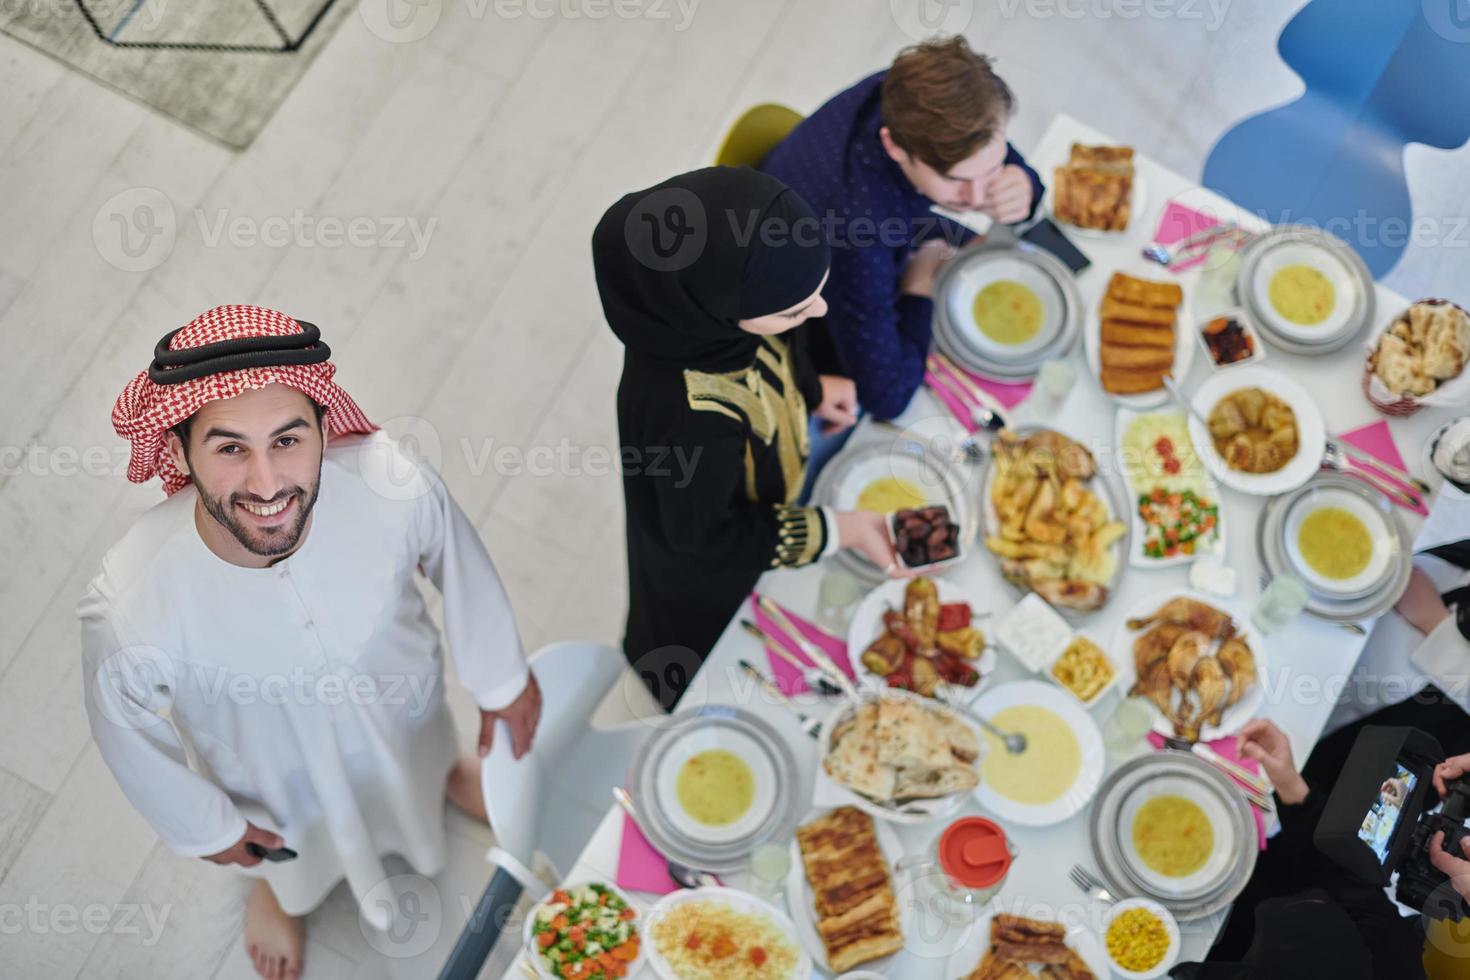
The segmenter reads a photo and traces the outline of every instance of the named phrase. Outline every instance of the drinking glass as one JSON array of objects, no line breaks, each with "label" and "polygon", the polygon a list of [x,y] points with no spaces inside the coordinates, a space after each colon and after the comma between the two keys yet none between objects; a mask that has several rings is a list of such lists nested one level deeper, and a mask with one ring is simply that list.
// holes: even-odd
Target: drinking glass
[{"label": "drinking glass", "polygon": [[1262,633],[1267,635],[1282,630],[1305,608],[1308,598],[1308,590],[1301,580],[1291,575],[1282,575],[1272,579],[1264,589],[1251,614],[1251,622]]},{"label": "drinking glass", "polygon": [[856,605],[863,592],[855,577],[846,571],[835,567],[825,573],[820,582],[816,618],[819,625],[839,636],[844,636]]}]

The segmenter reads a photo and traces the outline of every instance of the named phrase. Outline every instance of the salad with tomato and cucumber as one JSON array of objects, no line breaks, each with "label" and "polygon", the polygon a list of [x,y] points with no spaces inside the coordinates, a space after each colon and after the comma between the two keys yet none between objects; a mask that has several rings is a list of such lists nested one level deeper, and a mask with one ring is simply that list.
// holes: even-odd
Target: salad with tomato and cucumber
[{"label": "salad with tomato and cucumber", "polygon": [[1138,513],[1143,525],[1142,551],[1145,557],[1159,559],[1193,555],[1201,548],[1213,542],[1218,532],[1219,509],[1217,503],[1201,497],[1192,490],[1169,492],[1159,486],[1139,497]]},{"label": "salad with tomato and cucumber", "polygon": [[636,924],[638,911],[617,892],[606,885],[593,883],[557,890],[535,910],[530,930],[530,945],[544,973],[563,980],[611,980],[627,976],[640,955],[640,940]]}]

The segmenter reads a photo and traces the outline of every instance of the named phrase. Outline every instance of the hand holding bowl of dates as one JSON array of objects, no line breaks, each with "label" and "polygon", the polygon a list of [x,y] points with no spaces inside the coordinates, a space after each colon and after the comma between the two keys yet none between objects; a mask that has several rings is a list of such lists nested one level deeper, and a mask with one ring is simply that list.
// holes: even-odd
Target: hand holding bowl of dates
[{"label": "hand holding bowl of dates", "polygon": [[940,504],[897,511],[890,516],[889,525],[897,555],[902,566],[908,569],[934,570],[956,564],[963,558],[959,525],[953,521],[947,506]]}]

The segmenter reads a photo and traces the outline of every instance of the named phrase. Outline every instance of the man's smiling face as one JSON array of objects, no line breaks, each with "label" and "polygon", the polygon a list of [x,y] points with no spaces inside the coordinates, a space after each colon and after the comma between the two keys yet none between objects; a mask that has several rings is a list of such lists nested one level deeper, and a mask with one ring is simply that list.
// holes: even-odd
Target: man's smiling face
[{"label": "man's smiling face", "polygon": [[318,494],[325,441],[319,407],[303,393],[286,385],[274,384],[204,405],[189,421],[183,439],[173,431],[167,437],[176,464],[192,477],[206,514],[244,550],[242,564],[259,564],[258,558],[277,559],[293,552],[299,544]]}]

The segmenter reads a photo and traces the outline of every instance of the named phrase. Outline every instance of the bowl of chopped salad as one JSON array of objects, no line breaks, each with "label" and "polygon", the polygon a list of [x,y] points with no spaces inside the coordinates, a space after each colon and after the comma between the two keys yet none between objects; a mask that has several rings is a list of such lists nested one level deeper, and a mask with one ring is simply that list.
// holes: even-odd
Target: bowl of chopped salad
[{"label": "bowl of chopped salad", "polygon": [[613,980],[634,975],[642,965],[644,956],[638,928],[639,912],[626,895],[611,885],[600,883],[587,883],[557,889],[532,910],[526,921],[524,936],[526,955],[540,977],[561,980]]}]

